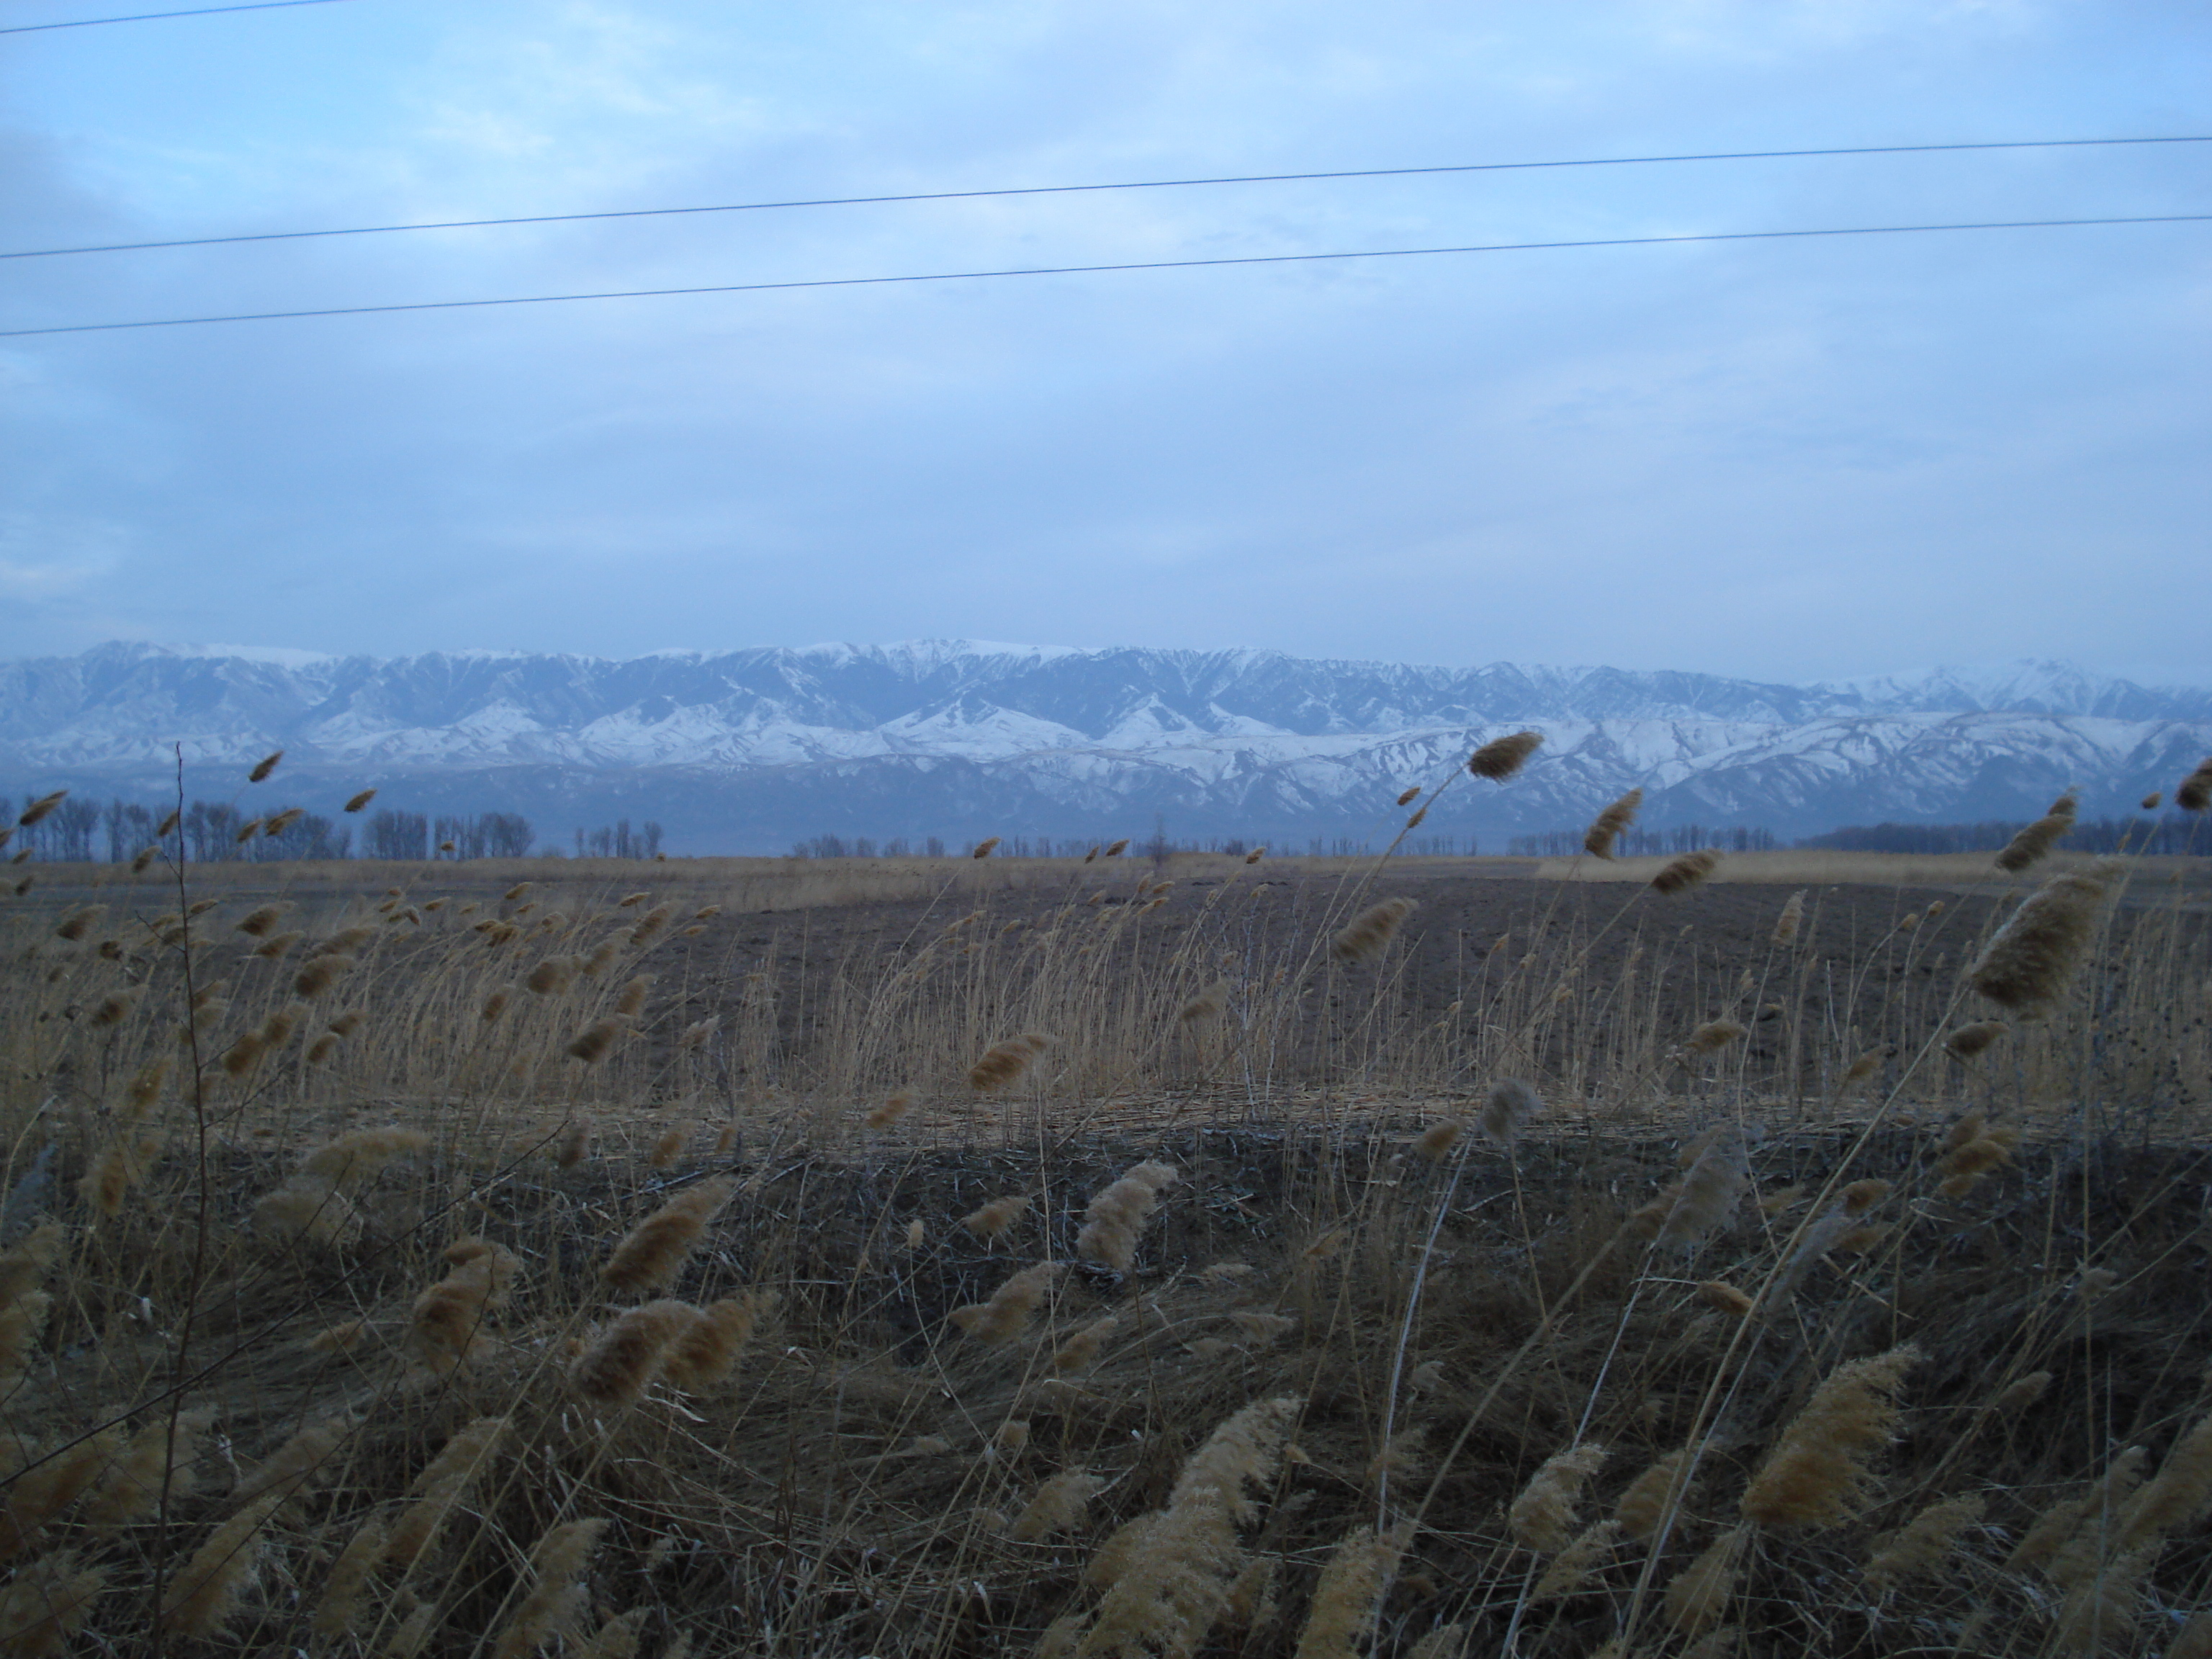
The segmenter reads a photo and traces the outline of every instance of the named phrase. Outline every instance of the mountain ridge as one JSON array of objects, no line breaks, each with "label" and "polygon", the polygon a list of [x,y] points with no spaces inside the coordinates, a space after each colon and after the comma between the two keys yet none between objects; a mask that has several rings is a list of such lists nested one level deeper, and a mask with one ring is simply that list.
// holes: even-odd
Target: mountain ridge
[{"label": "mountain ridge", "polygon": [[662,818],[677,851],[775,851],[813,834],[952,837],[1005,829],[1061,836],[1165,817],[1171,835],[1370,836],[1401,787],[1446,777],[1472,744],[1524,725],[1547,731],[1547,745],[1514,786],[1447,791],[1424,828],[1453,836],[1568,827],[1631,786],[1647,789],[1646,822],[1755,825],[1801,835],[1885,817],[1930,822],[2033,814],[2061,788],[2081,788],[2086,811],[2118,811],[2186,770],[2212,744],[2212,690],[2150,688],[2048,659],[1795,686],[1687,672],[1493,663],[1462,668],[1291,657],[1277,651],[1058,647],[928,640],[599,658],[522,652],[430,653],[391,659],[252,648],[111,643],[69,657],[0,662],[0,787],[28,789],[66,783],[149,798],[173,787],[176,744],[184,744],[191,787],[215,793],[222,773],[280,746],[307,804],[373,782],[424,810],[526,810],[551,830],[621,814]]}]

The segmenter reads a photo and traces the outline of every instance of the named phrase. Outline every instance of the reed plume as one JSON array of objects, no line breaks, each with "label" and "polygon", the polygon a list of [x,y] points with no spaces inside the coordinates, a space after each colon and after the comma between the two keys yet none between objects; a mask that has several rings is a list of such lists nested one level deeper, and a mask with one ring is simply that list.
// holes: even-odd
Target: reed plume
[{"label": "reed plume", "polygon": [[212,1425],[216,1415],[211,1409],[199,1408],[178,1413],[173,1436],[169,1413],[158,1409],[153,1420],[134,1435],[82,1500],[76,1519],[95,1531],[107,1530],[135,1522],[154,1512],[161,1500],[165,1484],[171,1501],[179,1501],[192,1493],[196,1442]]},{"label": "reed plume", "polygon": [[666,1350],[701,1316],[698,1310],[680,1301],[659,1300],[624,1311],[592,1340],[570,1366],[570,1383],[582,1396],[599,1404],[620,1406],[633,1402],[659,1372]]},{"label": "reed plume", "polygon": [[577,958],[572,956],[556,955],[542,959],[526,977],[524,982],[527,989],[540,995],[550,995],[566,990],[574,979],[580,965]]},{"label": "reed plume", "polygon": [[1226,1009],[1231,989],[1226,980],[1218,980],[1178,1009],[1176,1018],[1180,1024],[1189,1025],[1218,1018]]},{"label": "reed plume", "polygon": [[285,751],[280,748],[265,757],[255,764],[249,773],[247,782],[252,783],[260,783],[271,775],[283,757]]},{"label": "reed plume", "polygon": [[1770,1528],[1830,1528],[1852,1517],[1871,1489],[1869,1460],[1893,1439],[1899,1412],[1894,1398],[1906,1369],[1921,1358],[1917,1349],[1908,1343],[1876,1357],[1844,1364],[1822,1382],[1786,1428],[1747,1488],[1740,1504],[1746,1519]]},{"label": "reed plume", "polygon": [[1262,860],[1268,850],[1267,847],[1261,846],[1252,849],[1245,854],[1243,861],[1246,866],[1255,866]]},{"label": "reed plume", "polygon": [[1438,1162],[1446,1157],[1462,1135],[1467,1126],[1465,1119],[1448,1118],[1429,1127],[1414,1142],[1414,1151],[1419,1156],[1431,1162]]},{"label": "reed plume", "polygon": [[281,1494],[271,1492],[252,1501],[217,1527],[166,1587],[161,1605],[160,1628],[166,1632],[200,1640],[212,1639],[236,1611],[238,1601],[256,1571],[264,1546],[263,1529],[283,1500]]},{"label": "reed plume", "polygon": [[231,1495],[234,1501],[243,1501],[272,1492],[281,1492],[287,1498],[296,1497],[317,1478],[357,1426],[354,1418],[340,1415],[307,1425],[287,1438],[268,1458],[242,1476]]},{"label": "reed plume", "polygon": [[1662,867],[1650,880],[1650,886],[1662,896],[1672,896],[1692,889],[1711,878],[1719,863],[1719,854],[1708,850],[1697,850],[1678,857]]},{"label": "reed plume", "polygon": [[1152,1160],[1136,1164],[1090,1200],[1077,1244],[1079,1255],[1121,1273],[1132,1266],[1140,1235],[1157,1206],[1161,1193],[1180,1177],[1174,1167]]},{"label": "reed plume", "polygon": [[1521,1133],[1543,1110],[1542,1100],[1532,1084],[1518,1078],[1500,1079],[1489,1091],[1478,1121],[1482,1133],[1496,1144],[1510,1150]]},{"label": "reed plume", "polygon": [[1686,1048],[1692,1053],[1709,1054],[1719,1051],[1748,1035],[1748,1028],[1734,1020],[1720,1019],[1701,1024],[1692,1032],[1686,1043]]},{"label": "reed plume", "polygon": [[595,1065],[607,1055],[621,1040],[629,1035],[629,1026],[619,1018],[605,1018],[592,1023],[572,1038],[565,1046],[564,1053],[587,1066]]},{"label": "reed plume", "polygon": [[587,1116],[572,1122],[556,1146],[554,1155],[556,1166],[563,1170],[574,1169],[588,1155],[593,1132],[593,1121]]},{"label": "reed plume", "polygon": [[1662,1456],[1641,1472],[1618,1498],[1613,1516],[1627,1536],[1642,1542],[1656,1534],[1679,1505],[1688,1484],[1686,1449],[1680,1449]]},{"label": "reed plume", "polygon": [[1622,1530],[1620,1521],[1607,1518],[1585,1528],[1549,1563],[1529,1593],[1532,1603],[1570,1596],[1583,1588],[1604,1554],[1613,1548]]},{"label": "reed plume", "polygon": [[112,1428],[86,1437],[18,1471],[7,1491],[5,1509],[0,1510],[0,1560],[11,1560],[39,1543],[46,1528],[60,1517],[97,1480],[123,1449],[123,1436]]},{"label": "reed plume", "polygon": [[302,965],[294,978],[293,989],[297,996],[312,1000],[319,998],[334,987],[343,975],[357,964],[356,958],[348,955],[333,953],[316,956]]},{"label": "reed plume", "polygon": [[2014,1012],[2039,1007],[2054,1000],[2070,981],[2089,943],[2098,908],[2106,893],[2106,884],[2097,874],[2068,873],[2051,878],[2020,905],[1966,971],[1970,983],[1984,998]]},{"label": "reed plume", "polygon": [[492,1659],[524,1659],[554,1641],[573,1636],[590,1599],[580,1579],[608,1523],[605,1519],[589,1518],[556,1524],[544,1535],[532,1551],[531,1564],[536,1583],[495,1641]]},{"label": "reed plume", "polygon": [[774,1309],[777,1297],[773,1291],[756,1291],[737,1297],[720,1299],[701,1310],[669,1345],[662,1358],[662,1376],[671,1385],[689,1393],[701,1394],[718,1386],[727,1379],[760,1320]]},{"label": "reed plume", "polygon": [[994,836],[986,838],[975,844],[970,854],[971,858],[977,860],[988,859],[1000,843],[1000,837]]},{"label": "reed plume", "polygon": [[726,1177],[704,1181],[677,1195],[647,1218],[622,1239],[600,1273],[600,1280],[611,1290],[629,1295],[664,1289],[673,1284],[708,1223],[731,1195],[734,1183]]},{"label": "reed plume", "polygon": [[1533,731],[1525,731],[1492,740],[1476,749],[1467,763],[1468,770],[1474,775],[1503,783],[1516,775],[1545,740],[1541,733]]},{"label": "reed plume", "polygon": [[1711,1232],[1729,1222],[1749,1182],[1748,1148],[1741,1130],[1725,1125],[1711,1133],[1686,1173],[1679,1192],[1661,1218],[1655,1240],[1659,1248],[1693,1252]]},{"label": "reed plume", "polygon": [[969,1071],[969,1085],[979,1091],[988,1092],[1004,1090],[1020,1081],[1037,1058],[1048,1048],[1054,1039],[1043,1034],[1030,1031],[994,1045]]},{"label": "reed plume", "polygon": [[2057,843],[2075,828],[2075,811],[2070,798],[2061,801],[2066,811],[2055,810],[2024,826],[1996,856],[1995,864],[2002,870],[2017,874],[2046,857]]},{"label": "reed plume", "polygon": [[1105,1343],[1119,1328],[1119,1319],[1109,1315],[1097,1320],[1073,1334],[1051,1356],[1050,1364],[1054,1372],[1061,1374],[1086,1369],[1096,1361]]},{"label": "reed plume", "polygon": [[1410,1521],[1378,1534],[1371,1527],[1359,1526],[1343,1540],[1322,1568],[1293,1659],[1358,1659],[1360,1644],[1376,1623],[1380,1595],[1393,1576],[1413,1528]]},{"label": "reed plume", "polygon": [[1023,1331],[1066,1264],[1048,1260],[1022,1270],[1003,1282],[988,1302],[954,1308],[947,1316],[961,1330],[986,1342],[1005,1342]]},{"label": "reed plume", "polygon": [[2174,805],[2182,811],[2192,813],[2202,812],[2212,807],[2212,757],[2209,757],[2191,772],[2174,790]]},{"label": "reed plume", "polygon": [[490,1314],[505,1304],[520,1274],[520,1261],[510,1251],[476,1238],[462,1238],[447,1248],[444,1257],[452,1271],[415,1298],[404,1346],[410,1359],[434,1376],[448,1376],[473,1355]]},{"label": "reed plume", "polygon": [[1615,857],[1615,845],[1620,836],[1633,824],[1644,797],[1642,788],[1636,787],[1617,799],[1601,811],[1587,828],[1583,843],[1586,853],[1608,861]]},{"label": "reed plume", "polygon": [[642,1012],[654,980],[653,975],[638,975],[625,984],[617,1000],[617,1013],[627,1018],[634,1018]]},{"label": "reed plume", "polygon": [[365,809],[374,798],[378,792],[374,787],[356,793],[343,804],[343,811],[348,813],[357,813]]},{"label": "reed plume", "polygon": [[1947,1036],[1944,1044],[1945,1050],[1960,1060],[1972,1059],[1984,1052],[2010,1029],[2005,1022],[1993,1020],[1972,1023],[1955,1029]]},{"label": "reed plume", "polygon": [[262,905],[242,915],[233,930],[256,938],[262,938],[283,918],[283,905]]},{"label": "reed plume", "polygon": [[1027,1209],[1029,1200],[1027,1194],[1007,1194],[986,1204],[962,1218],[961,1225],[972,1234],[987,1240],[996,1239],[1013,1226]]},{"label": "reed plume", "polygon": [[1381,957],[1397,932],[1416,908],[1414,900],[1395,896],[1370,907],[1334,936],[1331,951],[1339,960],[1352,963],[1370,962]]},{"label": "reed plume", "polygon": [[414,1477],[407,1490],[407,1501],[378,1535],[381,1559],[402,1568],[410,1566],[428,1549],[448,1519],[490,1465],[495,1450],[509,1427],[510,1419],[503,1415],[476,1418],[453,1434],[434,1459]]},{"label": "reed plume", "polygon": [[1570,1542],[1575,1508],[1583,1487],[1604,1462],[1607,1453],[1601,1445],[1578,1444],[1548,1458],[1510,1505],[1507,1524],[1522,1546],[1541,1553],[1553,1554],[1565,1549]]},{"label": "reed plume", "polygon": [[1103,1483],[1083,1470],[1072,1468],[1044,1480],[1007,1529],[1007,1535],[1019,1541],[1039,1541],[1056,1533],[1077,1530],[1082,1524],[1090,1502]]},{"label": "reed plume", "polygon": [[2026,1529],[2003,1565],[2011,1571],[2041,1566],[2061,1582],[2071,1582],[2085,1570],[2093,1570],[2104,1552],[2112,1518],[2137,1486],[2148,1453],[2142,1446],[2131,1446],[2117,1454],[2101,1477],[2070,1497],[2053,1504]]},{"label": "reed plume", "polygon": [[70,792],[64,788],[37,799],[27,805],[16,821],[18,827],[28,828],[39,823],[57,809]]},{"label": "reed plume", "polygon": [[916,1096],[912,1089],[902,1089],[893,1093],[870,1111],[864,1121],[866,1127],[874,1130],[886,1129],[894,1126],[905,1116],[915,1103]]},{"label": "reed plume", "polygon": [[1785,949],[1794,945],[1801,932],[1804,911],[1804,892],[1801,890],[1792,894],[1778,915],[1771,939],[1773,947]]},{"label": "reed plume", "polygon": [[1400,807],[1407,805],[1417,798],[1421,792],[1420,786],[1415,785],[1402,791],[1397,797],[1395,805]]},{"label": "reed plume", "polygon": [[1929,1504],[1903,1527],[1875,1540],[1864,1574],[1867,1584],[1879,1595],[1909,1580],[1937,1575],[1964,1531],[1981,1520],[1986,1504],[1976,1495]]},{"label": "reed plume", "polygon": [[1125,837],[1111,842],[1105,849],[1103,856],[1109,859],[1118,857],[1124,854],[1131,843],[1130,838]]},{"label": "reed plume", "polygon": [[2157,1474],[2142,1486],[2122,1510],[2112,1550],[2115,1554],[2152,1547],[2168,1533],[2198,1518],[2212,1503],[2212,1418],[2206,1418],[2179,1442],[2162,1463]]},{"label": "reed plume", "polygon": [[1686,1636],[1696,1635],[1719,1624],[1735,1595],[1741,1558],[1751,1535],[1751,1527],[1740,1525],[1724,1531],[1668,1584],[1664,1598],[1664,1610],[1670,1626]]},{"label": "reed plume", "polygon": [[0,1650],[14,1659],[59,1659],[84,1625],[97,1599],[107,1587],[107,1568],[97,1565],[84,1567],[72,1554],[58,1553],[40,1559],[22,1569],[0,1595]]},{"label": "reed plume", "polygon": [[55,937],[71,942],[80,942],[104,915],[106,907],[101,905],[89,905],[77,908],[68,913],[54,929]]}]

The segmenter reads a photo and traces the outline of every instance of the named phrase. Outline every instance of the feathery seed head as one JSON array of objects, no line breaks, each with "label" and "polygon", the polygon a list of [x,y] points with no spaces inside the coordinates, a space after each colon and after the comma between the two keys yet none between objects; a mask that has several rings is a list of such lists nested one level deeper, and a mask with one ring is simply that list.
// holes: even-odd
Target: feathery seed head
[{"label": "feathery seed head", "polygon": [[2096,873],[2068,873],[2051,878],[2018,907],[1966,971],[1971,984],[1985,998],[2014,1012],[2045,1005],[2055,1000],[2070,981],[2088,945],[2099,906],[2106,894],[2106,884]]},{"label": "feathery seed head", "polygon": [[618,1018],[605,1018],[593,1023],[567,1042],[564,1053],[587,1066],[594,1065],[605,1057],[629,1032],[628,1025]]},{"label": "feathery seed head", "polygon": [[1944,1045],[1946,1051],[1962,1060],[1974,1058],[1990,1048],[2010,1029],[2004,1021],[1990,1020],[1972,1023],[1955,1029],[1947,1036]]},{"label": "feathery seed head", "polygon": [[53,811],[68,795],[69,790],[62,789],[35,799],[26,807],[16,821],[19,827],[31,827],[42,821]]},{"label": "feathery seed head", "polygon": [[1373,961],[1380,957],[1416,906],[1414,900],[1394,896],[1371,907],[1334,935],[1332,944],[1333,954],[1341,961],[1356,963]]},{"label": "feathery seed head", "polygon": [[1137,1164],[1091,1200],[1078,1239],[1078,1253],[1085,1259],[1123,1273],[1130,1269],[1142,1231],[1157,1206],[1160,1193],[1180,1179],[1174,1167],[1151,1160]]},{"label": "feathery seed head", "polygon": [[356,793],[344,803],[343,810],[348,813],[358,813],[368,806],[378,793],[374,787]]},{"label": "feathery seed head", "polygon": [[1644,799],[1644,791],[1638,787],[1613,801],[1601,811],[1586,830],[1583,843],[1587,853],[1601,859],[1611,860],[1615,856],[1614,847],[1620,835],[1632,825]]},{"label": "feathery seed head", "polygon": [[1020,1271],[1004,1281],[986,1303],[953,1308],[948,1317],[961,1330],[986,1342],[997,1343],[1008,1340],[1026,1328],[1035,1311],[1067,1264],[1047,1260]]},{"label": "feathery seed head", "polygon": [[864,1121],[866,1127],[875,1130],[886,1129],[894,1126],[906,1115],[915,1104],[917,1097],[915,1091],[909,1088],[896,1091],[870,1111]]},{"label": "feathery seed head", "polygon": [[988,858],[1000,843],[1000,837],[994,836],[985,838],[975,845],[970,854],[971,858],[980,860]]},{"label": "feathery seed head", "polygon": [[1505,1078],[1494,1084],[1487,1096],[1479,1120],[1481,1131],[1496,1144],[1510,1149],[1520,1133],[1543,1109],[1542,1102],[1533,1085],[1521,1079]]},{"label": "feathery seed head", "polygon": [[2212,757],[2209,757],[2190,773],[2175,789],[2173,799],[2176,806],[2187,812],[2203,812],[2212,807]]},{"label": "feathery seed head", "polygon": [[248,783],[258,783],[264,781],[271,775],[283,757],[285,750],[279,749],[258,762],[249,773]]},{"label": "feathery seed head", "polygon": [[1708,850],[1698,850],[1678,857],[1662,868],[1651,879],[1650,886],[1662,896],[1672,896],[1689,890],[1709,879],[1720,862],[1719,854]]},{"label": "feathery seed head", "polygon": [[1420,794],[1420,787],[1417,785],[1405,789],[1396,799],[1395,805],[1401,807],[1413,801]]},{"label": "feathery seed head", "polygon": [[1801,890],[1792,894],[1778,915],[1771,941],[1776,948],[1787,948],[1794,945],[1801,931],[1804,910],[1804,892]]},{"label": "feathery seed head", "polygon": [[1111,842],[1106,848],[1103,855],[1109,859],[1121,856],[1125,854],[1131,842],[1130,838],[1125,837]]},{"label": "feathery seed head", "polygon": [[1541,732],[1526,731],[1496,738],[1477,748],[1466,765],[1472,775],[1503,783],[1516,775],[1545,740]]},{"label": "feathery seed head", "polygon": [[1042,1055],[1054,1040],[1042,1033],[1028,1032],[994,1045],[971,1067],[969,1075],[970,1086],[980,1091],[990,1092],[1010,1087],[1022,1079],[1036,1060]]},{"label": "feathery seed head", "polygon": [[1602,1463],[1607,1455],[1603,1447],[1585,1443],[1559,1452],[1548,1458],[1510,1507],[1507,1522],[1517,1541],[1541,1553],[1555,1553],[1565,1548],[1570,1540],[1574,1509],[1583,1485]]},{"label": "feathery seed head", "polygon": [[1747,1520],[1771,1528],[1827,1528],[1843,1523],[1862,1506],[1872,1486],[1867,1462],[1893,1438],[1899,1412],[1894,1398],[1906,1369],[1920,1358],[1919,1350],[1907,1344],[1873,1358],[1844,1364],[1823,1381],[1784,1431],[1743,1494],[1741,1510]]},{"label": "feathery seed head", "polygon": [[734,1183],[726,1177],[702,1182],[680,1193],[634,1228],[618,1244],[600,1273],[600,1279],[611,1290],[629,1294],[664,1289],[673,1283],[713,1216],[730,1197]]},{"label": "feathery seed head", "polygon": [[2011,873],[2027,869],[2047,855],[2057,842],[2075,829],[2075,818],[2070,808],[2066,812],[2053,811],[2022,828],[1996,856],[1996,867]]},{"label": "feathery seed head", "polygon": [[1003,1196],[987,1204],[963,1218],[961,1225],[972,1234],[987,1240],[996,1239],[1013,1226],[1027,1209],[1029,1200],[1026,1194],[1017,1194]]}]

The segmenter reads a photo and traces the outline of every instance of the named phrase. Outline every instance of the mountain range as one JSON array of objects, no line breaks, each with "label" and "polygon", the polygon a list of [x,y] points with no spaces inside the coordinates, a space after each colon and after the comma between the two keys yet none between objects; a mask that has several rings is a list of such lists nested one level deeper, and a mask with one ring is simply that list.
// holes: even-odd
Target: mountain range
[{"label": "mountain range", "polygon": [[154,802],[173,794],[178,744],[191,795],[228,798],[250,763],[282,747],[287,799],[321,810],[370,785],[388,805],[428,811],[522,811],[547,841],[621,817],[660,821],[673,852],[779,852],[809,836],[1144,836],[1159,823],[1176,840],[1231,837],[1301,847],[1314,837],[1388,840],[1400,790],[1446,777],[1480,741],[1528,726],[1547,739],[1524,774],[1504,787],[1464,777],[1438,799],[1423,832],[1498,847],[1512,833],[1577,828],[1608,799],[1642,786],[1646,825],[1760,826],[1788,837],[1875,821],[1942,822],[2034,816],[2063,788],[2080,789],[2086,815],[2127,810],[2212,752],[2212,690],[2148,688],[2052,661],[1791,686],[1688,672],[1492,665],[1462,669],[1291,657],[1273,652],[1086,649],[927,641],[605,658],[472,651],[382,659],[269,649],[107,644],[73,656],[0,663],[0,786],[19,793],[65,787]]}]

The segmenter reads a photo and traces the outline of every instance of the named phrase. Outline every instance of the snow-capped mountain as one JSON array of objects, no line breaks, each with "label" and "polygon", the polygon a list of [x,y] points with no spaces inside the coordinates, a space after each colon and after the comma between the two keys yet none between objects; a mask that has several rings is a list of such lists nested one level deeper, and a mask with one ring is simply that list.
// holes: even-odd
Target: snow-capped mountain
[{"label": "snow-capped mountain", "polygon": [[392,804],[438,811],[521,810],[551,833],[622,815],[659,818],[680,851],[780,850],[801,836],[1132,833],[1164,815],[1172,836],[1373,835],[1400,788],[1445,776],[1479,741],[1525,726],[1545,731],[1546,748],[1510,787],[1455,786],[1425,826],[1447,836],[1572,827],[1632,785],[1647,790],[1646,823],[1758,824],[1789,836],[1882,819],[1944,821],[2032,814],[2063,787],[2081,787],[2087,811],[2117,811],[2185,772],[2212,748],[2212,691],[2152,690],[2049,661],[1794,687],[1688,673],[1494,665],[1463,669],[1299,659],[1260,651],[1090,650],[928,641],[602,659],[486,651],[380,660],[277,650],[107,645],[70,658],[0,664],[0,786],[20,791],[68,785],[149,798],[170,787],[180,744],[192,793],[228,796],[239,767],[282,746],[291,795],[311,805],[374,783]]}]

